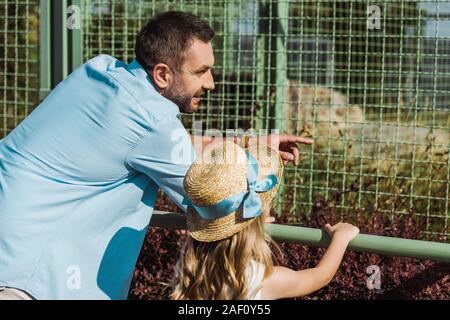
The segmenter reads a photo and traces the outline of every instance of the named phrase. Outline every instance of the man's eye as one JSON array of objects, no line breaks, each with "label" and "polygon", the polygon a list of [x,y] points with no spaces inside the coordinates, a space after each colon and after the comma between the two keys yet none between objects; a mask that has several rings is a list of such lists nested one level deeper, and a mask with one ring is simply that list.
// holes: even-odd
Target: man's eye
[{"label": "man's eye", "polygon": [[206,73],[206,70],[201,70],[196,73],[199,75],[204,75],[202,74]]}]

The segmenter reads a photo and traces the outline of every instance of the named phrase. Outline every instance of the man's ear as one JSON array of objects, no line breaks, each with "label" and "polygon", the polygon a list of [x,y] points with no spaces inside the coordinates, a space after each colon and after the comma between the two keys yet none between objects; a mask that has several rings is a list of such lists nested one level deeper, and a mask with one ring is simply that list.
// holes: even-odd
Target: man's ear
[{"label": "man's ear", "polygon": [[171,85],[173,81],[173,74],[169,66],[163,63],[159,63],[153,68],[152,77],[154,82],[157,87],[162,91],[163,91]]}]

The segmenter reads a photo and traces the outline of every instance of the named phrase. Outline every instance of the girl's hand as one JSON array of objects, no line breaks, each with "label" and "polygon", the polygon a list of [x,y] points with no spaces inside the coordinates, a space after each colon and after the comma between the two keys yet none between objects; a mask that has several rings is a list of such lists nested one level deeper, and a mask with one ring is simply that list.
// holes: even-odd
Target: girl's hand
[{"label": "girl's hand", "polygon": [[349,242],[355,238],[359,233],[359,228],[353,225],[352,224],[339,222],[339,223],[332,226],[330,224],[326,224],[324,230],[329,234],[332,239],[341,239],[346,241]]}]

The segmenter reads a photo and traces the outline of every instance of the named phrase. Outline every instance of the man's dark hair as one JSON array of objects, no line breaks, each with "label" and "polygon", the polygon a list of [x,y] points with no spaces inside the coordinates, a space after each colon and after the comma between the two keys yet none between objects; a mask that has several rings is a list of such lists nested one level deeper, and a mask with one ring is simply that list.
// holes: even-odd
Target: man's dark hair
[{"label": "man's dark hair", "polygon": [[152,18],[142,30],[138,34],[135,46],[135,53],[137,61],[150,73],[157,63],[165,63],[175,71],[179,71],[184,61],[186,51],[189,49],[195,39],[208,43],[214,37],[215,33],[206,21],[192,14],[178,11],[170,11],[158,15]]}]

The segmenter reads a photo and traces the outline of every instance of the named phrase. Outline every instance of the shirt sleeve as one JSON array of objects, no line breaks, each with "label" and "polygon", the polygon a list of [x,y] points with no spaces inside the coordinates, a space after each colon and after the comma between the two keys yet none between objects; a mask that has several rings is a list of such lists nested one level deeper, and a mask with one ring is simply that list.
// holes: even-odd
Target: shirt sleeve
[{"label": "shirt sleeve", "polygon": [[184,200],[184,191],[183,184],[184,178],[189,168],[194,161],[196,156],[191,139],[189,135],[178,118],[161,120],[147,133],[127,156],[126,163],[136,170],[145,174],[153,180],[169,197],[173,201],[186,213],[187,207],[186,203]]}]

